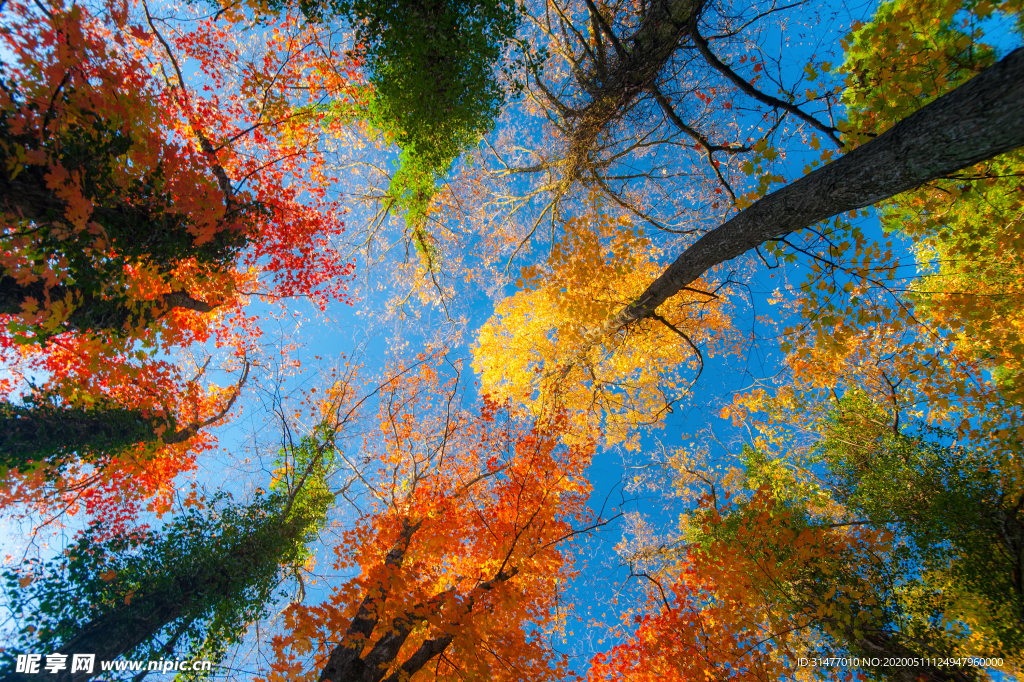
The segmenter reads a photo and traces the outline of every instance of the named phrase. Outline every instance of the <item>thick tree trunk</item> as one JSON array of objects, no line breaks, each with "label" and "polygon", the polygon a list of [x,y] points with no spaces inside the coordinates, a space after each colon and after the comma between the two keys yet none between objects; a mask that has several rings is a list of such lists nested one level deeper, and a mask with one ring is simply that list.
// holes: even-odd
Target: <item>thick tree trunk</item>
[{"label": "thick tree trunk", "polygon": [[58,470],[68,461],[76,457],[84,461],[95,460],[98,454],[116,455],[126,448],[141,443],[151,443],[159,440],[166,445],[183,443],[197,435],[199,431],[224,418],[235,404],[248,377],[250,365],[247,361],[231,395],[216,413],[204,419],[190,422],[180,428],[173,417],[148,417],[138,410],[106,406],[85,409],[74,407],[60,407],[43,400],[16,405],[0,401],[0,466],[18,470],[37,463],[44,463]]},{"label": "thick tree trunk", "polygon": [[591,345],[637,321],[652,316],[662,303],[717,265],[737,257],[767,241],[798,231],[835,215],[875,204],[896,195],[1024,145],[1024,48],[1016,50],[974,78],[907,117],[880,136],[840,158],[765,197],[709,232],[685,250],[637,299],[587,336]]},{"label": "thick tree trunk", "polygon": [[0,403],[0,464],[10,469],[21,469],[34,463],[45,462],[58,466],[66,459],[76,456],[88,460],[91,453],[114,452],[137,443],[155,441],[157,437],[155,430],[161,425],[167,425],[165,420],[144,417],[141,412],[117,408],[100,408],[88,410],[64,408],[46,405],[38,406],[18,406]]},{"label": "thick tree trunk", "polygon": [[164,294],[159,298],[147,301],[130,301],[123,299],[105,299],[82,290],[72,289],[63,285],[48,286],[41,280],[26,284],[20,284],[11,276],[0,273],[0,314],[18,315],[22,312],[24,303],[31,298],[39,304],[48,298],[52,301],[62,300],[71,292],[74,297],[74,305],[65,323],[58,331],[69,329],[82,331],[89,330],[119,332],[128,325],[148,322],[159,318],[176,307],[205,313],[212,312],[220,304],[212,304],[194,298],[184,290]]},{"label": "thick tree trunk", "polygon": [[[388,597],[388,587],[384,584],[377,584],[376,596],[368,594],[361,603],[341,642],[332,650],[320,677],[320,682],[337,682],[353,680],[361,680],[367,671],[366,664],[361,656],[364,645],[371,637],[379,621],[381,608]],[[401,567],[413,535],[419,529],[421,522],[412,523],[409,519],[403,519],[403,527],[398,539],[385,558],[384,565],[386,570],[395,570]]]},{"label": "thick tree trunk", "polygon": [[576,181],[588,164],[590,153],[598,137],[611,122],[621,117],[639,96],[654,85],[658,75],[675,52],[679,44],[702,9],[703,0],[653,0],[636,33],[620,41],[600,18],[605,34],[613,43],[616,55],[611,64],[588,74],[578,74],[578,79],[590,98],[589,103],[578,109],[563,108],[562,113],[571,126],[562,182],[564,188]]}]

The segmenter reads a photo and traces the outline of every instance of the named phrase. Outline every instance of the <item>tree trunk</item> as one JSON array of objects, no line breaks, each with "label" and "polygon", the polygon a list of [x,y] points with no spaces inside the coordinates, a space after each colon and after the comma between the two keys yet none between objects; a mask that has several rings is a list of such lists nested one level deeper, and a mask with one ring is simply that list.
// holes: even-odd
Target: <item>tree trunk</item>
[{"label": "tree trunk", "polygon": [[83,290],[62,285],[48,286],[41,280],[25,284],[18,283],[16,279],[6,274],[0,274],[0,314],[19,315],[23,310],[23,305],[30,297],[40,304],[47,300],[63,300],[70,292],[73,302],[71,311],[63,326],[59,327],[54,334],[68,329],[82,331],[90,330],[117,333],[132,324],[146,324],[161,317],[174,308],[183,308],[205,313],[212,312],[219,304],[206,302],[194,298],[185,291],[177,291],[165,294],[155,299],[138,301],[122,298],[103,298]]},{"label": "tree trunk", "polygon": [[[378,598],[368,594],[362,601],[342,640],[331,652],[320,677],[320,682],[336,682],[361,679],[366,672],[366,664],[360,655],[365,644],[371,637],[379,621],[381,608],[388,596],[388,586],[382,582],[377,585]],[[413,535],[419,528],[422,522],[412,523],[407,517],[403,522],[403,527],[398,539],[385,558],[384,564],[385,570],[396,570],[401,567]]]},{"label": "tree trunk", "polygon": [[[176,575],[168,584],[151,592],[137,594],[127,604],[123,604],[83,625],[77,633],[54,652],[68,656],[66,669],[45,677],[56,682],[84,682],[101,674],[100,661],[111,661],[127,654],[153,638],[179,618],[194,620],[201,617],[220,600],[237,591],[239,583],[250,582],[270,564],[276,568],[281,558],[275,547],[280,547],[280,536],[303,532],[304,525],[293,520],[285,523],[270,522],[259,532],[236,544],[220,555],[212,555],[185,575]],[[71,672],[72,655],[77,654],[96,654],[93,673]],[[38,679],[39,675],[9,672],[0,682],[31,682]]]},{"label": "tree trunk", "polygon": [[842,213],[872,205],[935,179],[941,178],[1024,145],[1024,48],[1020,48],[966,83],[915,112],[878,137],[842,157],[763,198],[705,235],[684,251],[642,295],[586,336],[589,346],[639,320],[652,316],[660,305],[715,266],[739,256],[765,242],[790,234]]},{"label": "tree trunk", "polygon": [[[414,629],[426,620],[427,614],[434,613],[456,598],[454,588],[436,595],[393,620],[389,629],[373,645],[365,655],[361,653],[370,641],[380,619],[380,609],[388,595],[386,584],[377,583],[378,597],[366,596],[342,640],[331,652],[320,677],[320,682],[382,682]],[[440,634],[423,642],[385,681],[397,682],[401,679],[407,679],[447,649],[454,639],[452,634]],[[493,578],[477,585],[460,604],[456,604],[452,624],[456,627],[460,620],[471,613],[476,599],[481,595],[518,574],[518,569],[511,568],[500,572]],[[405,520],[402,534],[385,559],[385,566],[400,569],[413,533],[418,529],[419,524],[411,525]]]},{"label": "tree trunk", "polygon": [[174,433],[172,424],[158,418],[146,418],[139,411],[116,408],[98,408],[90,410],[63,408],[47,405],[28,407],[0,404],[0,464],[10,469],[19,469],[41,462],[58,465],[64,460],[75,455],[86,460],[94,453],[114,452],[137,443],[154,441],[158,438],[154,430],[164,424],[171,427],[170,433]]},{"label": "tree trunk", "polygon": [[[703,0],[653,0],[636,33],[619,41],[603,18],[598,19],[608,39],[614,42],[616,57],[608,67],[601,66],[591,73],[577,74],[577,79],[590,97],[590,102],[578,109],[571,109],[560,103],[556,105],[571,125],[562,181],[563,190],[577,180],[589,163],[589,155],[598,137],[610,122],[621,117],[638,96],[653,86],[658,75],[674,53],[703,7]],[[592,15],[598,11],[595,5],[591,9]]]}]

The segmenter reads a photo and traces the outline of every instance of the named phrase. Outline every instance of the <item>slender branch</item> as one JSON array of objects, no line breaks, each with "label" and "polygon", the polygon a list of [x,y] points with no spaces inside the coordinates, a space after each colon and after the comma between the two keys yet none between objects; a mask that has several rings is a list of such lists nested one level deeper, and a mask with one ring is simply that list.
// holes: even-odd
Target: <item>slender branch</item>
[{"label": "slender branch", "polygon": [[185,442],[197,434],[199,430],[208,426],[218,421],[228,414],[237,400],[248,377],[250,369],[250,364],[247,358],[244,362],[244,368],[242,374],[233,390],[231,397],[222,408],[216,414],[205,420],[193,422],[186,427],[162,438],[164,444],[175,444]]},{"label": "slender branch", "polygon": [[724,75],[746,94],[768,105],[785,110],[823,132],[838,148],[842,148],[844,143],[835,135],[836,129],[826,125],[794,105],[769,95],[760,91],[734,71],[717,57],[710,49],[707,40],[700,35],[694,19],[690,33],[690,36],[707,63]]}]

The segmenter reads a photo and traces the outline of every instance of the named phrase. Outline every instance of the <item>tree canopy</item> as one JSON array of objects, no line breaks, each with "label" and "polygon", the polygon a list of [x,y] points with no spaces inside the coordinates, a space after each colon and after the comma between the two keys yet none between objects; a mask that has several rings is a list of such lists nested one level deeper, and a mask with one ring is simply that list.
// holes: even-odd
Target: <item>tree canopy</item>
[{"label": "tree canopy", "polygon": [[1019,0],[888,0],[879,4],[597,0],[268,0],[153,3],[146,0],[7,0],[0,5],[0,500],[4,538],[0,680],[144,680],[168,660],[211,664],[173,670],[182,679],[350,682],[445,680],[1013,680],[1024,674],[1024,250],[1024,4]]}]

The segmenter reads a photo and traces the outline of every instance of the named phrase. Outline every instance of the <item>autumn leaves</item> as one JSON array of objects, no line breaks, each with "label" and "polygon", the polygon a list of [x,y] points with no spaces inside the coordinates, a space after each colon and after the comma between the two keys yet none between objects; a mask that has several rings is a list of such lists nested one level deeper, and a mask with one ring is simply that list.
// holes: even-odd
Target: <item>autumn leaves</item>
[{"label": "autumn leaves", "polygon": [[462,407],[462,388],[450,367],[435,360],[418,371],[393,376],[382,388],[377,431],[366,438],[360,456],[369,463],[362,480],[367,498],[361,514],[334,549],[335,569],[353,572],[353,578],[330,585],[330,597],[320,605],[297,604],[286,610],[287,632],[272,641],[278,656],[268,677],[273,680],[400,680],[423,671],[441,675],[475,675],[490,679],[554,678],[566,673],[567,660],[552,649],[548,639],[567,615],[559,601],[574,572],[571,548],[575,537],[607,521],[592,518],[585,505],[590,488],[585,476],[591,448],[559,444],[558,423],[542,431],[491,403]]},{"label": "autumn leaves", "polygon": [[634,300],[657,274],[659,250],[625,218],[614,219],[595,197],[586,215],[566,221],[564,238],[553,247],[546,264],[525,269],[520,291],[496,305],[494,316],[480,330],[472,364],[480,376],[483,390],[539,416],[565,410],[579,440],[604,440],[612,445],[636,439],[641,427],[659,425],[702,370],[705,355],[728,353],[738,343],[728,315],[728,295],[700,281],[662,308],[656,318],[642,322],[616,338],[592,344],[592,334],[627,301]]},{"label": "autumn leaves", "polygon": [[[178,7],[9,3],[2,7],[5,62],[0,71],[0,343],[5,401],[0,406],[0,503],[41,527],[63,523],[80,530],[57,555],[9,568],[20,625],[13,645],[116,657],[183,654],[219,659],[251,643],[256,678],[272,680],[549,679],[825,679],[835,671],[794,670],[794,661],[823,647],[856,656],[900,658],[993,655],[1016,671],[1024,654],[1021,454],[1020,177],[1022,52],[987,46],[989,21],[1017,22],[1021,4],[906,0],[882,5],[870,24],[842,20],[841,42],[800,6],[550,1],[523,8],[500,2],[258,3]],[[618,448],[660,478],[646,490],[673,519],[652,541],[638,533],[616,557],[644,584],[590,664],[571,659],[555,645],[565,634],[580,538],[610,521],[588,509],[588,467],[597,449]],[[267,340],[301,302],[329,317],[356,286],[370,321],[403,351],[377,372],[318,356],[305,378],[291,343]],[[711,435],[669,445],[655,467],[648,435],[702,389],[707,366],[757,347],[786,357],[730,400],[708,398],[737,429],[714,465]],[[249,426],[276,440],[221,455],[246,474],[238,498],[183,485],[181,476],[211,462],[216,430],[254,394],[267,402]],[[739,330],[765,271],[777,275],[773,339]],[[881,202],[882,237],[851,213]],[[788,11],[813,39],[813,51],[777,22]],[[842,673],[917,680],[908,667]],[[469,389],[458,355],[471,354],[480,389]],[[779,56],[765,47],[765,34],[795,41]],[[965,679],[977,671],[925,671],[933,679]],[[478,296],[483,285],[497,302],[485,318]],[[432,305],[445,313],[438,330],[425,323]],[[399,305],[379,306],[378,282]],[[356,254],[367,277],[352,280]]]},{"label": "autumn leaves", "polygon": [[[100,480],[132,475],[141,501],[167,488],[169,477],[192,468],[195,455],[211,445],[206,428],[228,414],[248,373],[258,319],[243,311],[248,296],[310,296],[321,303],[343,297],[351,265],[323,245],[343,229],[338,206],[323,200],[321,191],[294,171],[317,161],[317,148],[279,137],[281,111],[253,110],[239,97],[261,79],[256,73],[243,74],[228,87],[222,68],[232,54],[223,33],[206,30],[165,38],[160,18],[145,12],[129,21],[127,7],[115,3],[103,9],[7,5],[4,41],[13,58],[3,70],[4,313],[8,316],[0,345],[12,375],[4,385],[16,404],[5,411],[18,425],[5,434],[10,453],[50,447],[42,441],[67,429],[62,467],[30,454],[8,465],[23,472],[15,499],[34,496],[39,504],[60,507],[72,500],[108,499],[97,487]],[[190,370],[166,359],[178,349],[206,343],[231,350],[217,359],[233,375],[225,388],[207,382],[203,358]],[[137,424],[130,438],[110,440],[105,424],[119,415]],[[221,85],[202,94],[184,82],[181,67]],[[71,453],[98,469],[87,475]]]}]

